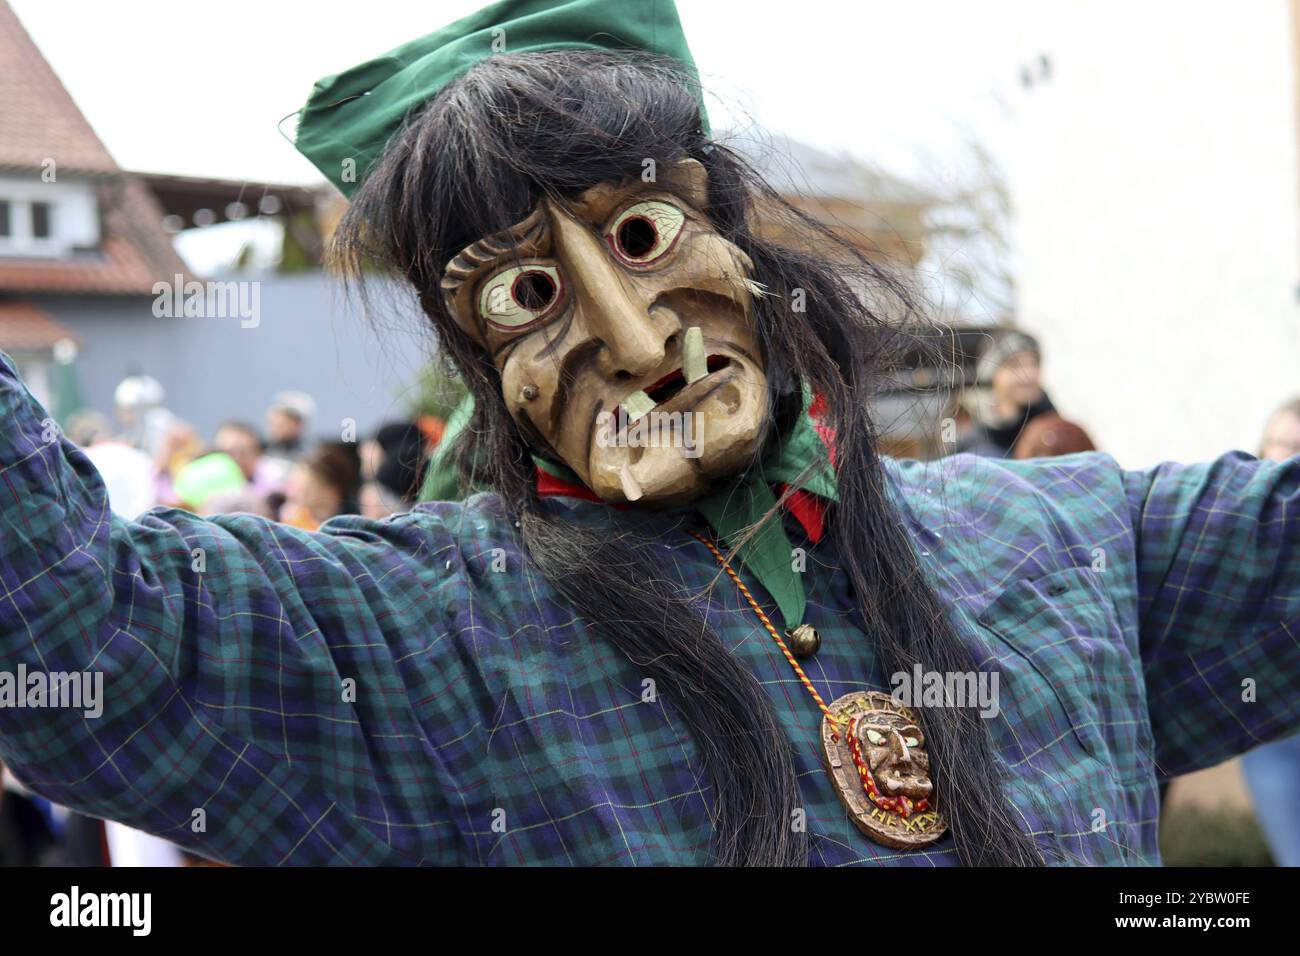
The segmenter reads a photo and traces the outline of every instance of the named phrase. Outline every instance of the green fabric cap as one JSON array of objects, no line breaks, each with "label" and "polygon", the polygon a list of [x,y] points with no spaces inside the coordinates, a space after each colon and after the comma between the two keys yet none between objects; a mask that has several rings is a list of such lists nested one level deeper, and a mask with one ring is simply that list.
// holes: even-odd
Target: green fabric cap
[{"label": "green fabric cap", "polygon": [[349,198],[408,115],[480,61],[496,54],[568,49],[583,50],[638,50],[675,58],[694,72],[694,64],[672,0],[502,0],[448,26],[344,72],[318,81],[300,113],[295,146]]}]

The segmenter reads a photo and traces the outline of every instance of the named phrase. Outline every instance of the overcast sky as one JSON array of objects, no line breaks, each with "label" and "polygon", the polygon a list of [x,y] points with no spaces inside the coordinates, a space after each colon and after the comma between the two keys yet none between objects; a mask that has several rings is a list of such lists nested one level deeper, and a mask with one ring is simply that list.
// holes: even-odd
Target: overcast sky
[{"label": "overcast sky", "polygon": [[[11,5],[119,163],[129,169],[301,183],[319,178],[277,131],[277,122],[301,106],[316,79],[356,64],[482,7],[480,0],[312,0],[306,3],[281,0],[10,0]],[[971,3],[964,0],[842,0],[677,0],[685,27],[706,84],[722,98],[709,102],[715,128],[748,113],[761,125],[833,151],[843,150],[906,174],[918,168],[918,156],[938,157],[969,128],[996,147],[1001,133],[998,97],[1012,94],[1026,48],[1019,29],[1022,0]]]}]

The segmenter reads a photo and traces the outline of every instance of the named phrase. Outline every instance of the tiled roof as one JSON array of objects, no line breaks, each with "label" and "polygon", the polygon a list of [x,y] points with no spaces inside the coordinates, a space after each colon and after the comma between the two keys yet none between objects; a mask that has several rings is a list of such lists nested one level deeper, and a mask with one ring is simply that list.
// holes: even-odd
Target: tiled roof
[{"label": "tiled roof", "polygon": [[40,168],[45,157],[55,158],[59,168],[87,172],[116,172],[119,168],[6,2],[0,0],[0,62],[5,66],[0,72],[0,165],[23,168]]},{"label": "tiled roof", "polygon": [[154,283],[187,271],[162,227],[163,212],[148,189],[135,178],[121,171],[6,2],[0,0],[0,139],[0,168],[10,173],[38,175],[46,158],[55,159],[59,177],[90,177],[98,192],[103,240],[99,251],[68,259],[43,259],[9,256],[0,258],[0,291],[55,291],[79,293],[150,293]]},{"label": "tiled roof", "polygon": [[43,312],[27,303],[19,301],[0,300],[0,350],[15,352],[26,350],[44,350],[52,348],[54,344],[63,339],[77,341],[77,336]]}]

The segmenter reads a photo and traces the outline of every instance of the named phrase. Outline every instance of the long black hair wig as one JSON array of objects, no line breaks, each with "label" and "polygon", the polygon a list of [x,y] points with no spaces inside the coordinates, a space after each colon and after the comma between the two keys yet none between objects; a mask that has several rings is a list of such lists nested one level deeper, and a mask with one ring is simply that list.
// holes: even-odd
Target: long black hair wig
[{"label": "long black hair wig", "polygon": [[[465,245],[521,221],[544,195],[563,201],[596,184],[639,177],[649,157],[662,168],[691,157],[704,165],[710,182],[707,215],[717,230],[748,255],[767,294],[756,296],[754,311],[778,424],[797,412],[801,379],[826,398],[826,423],[835,430],[839,501],[828,516],[829,532],[885,671],[970,672],[974,665],[922,571],[911,541],[889,499],[867,399],[902,352],[914,344],[915,319],[901,323],[896,307],[910,308],[910,294],[891,274],[783,201],[736,152],[710,139],[702,129],[698,86],[673,63],[642,55],[565,51],[493,56],[477,65],[412,116],[368,173],[334,236],[334,261],[346,276],[359,277],[377,262],[412,284],[445,352],[475,397],[474,417],[459,450],[473,480],[497,492],[518,522],[525,547],[540,571],[602,638],[613,643],[659,687],[699,745],[713,786],[714,860],[721,865],[800,865],[808,860],[807,836],[790,821],[802,804],[789,745],[764,690],[668,581],[644,577],[653,553],[631,535],[598,536],[557,519],[537,497],[530,449],[508,413],[489,354],[453,321],[438,292],[444,267]],[[1023,865],[1041,860],[1005,798],[987,727],[970,708],[932,708],[924,719],[937,791],[961,859],[968,864]],[[816,244],[772,241],[758,230],[756,207]],[[790,309],[796,290],[802,290],[803,312]]]}]

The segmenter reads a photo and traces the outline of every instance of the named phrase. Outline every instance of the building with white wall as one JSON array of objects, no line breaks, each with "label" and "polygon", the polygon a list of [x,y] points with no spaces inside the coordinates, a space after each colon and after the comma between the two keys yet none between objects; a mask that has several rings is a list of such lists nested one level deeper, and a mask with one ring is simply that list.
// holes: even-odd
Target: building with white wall
[{"label": "building with white wall", "polygon": [[1013,98],[1018,133],[1011,174],[1018,255],[1018,322],[1043,340],[1045,378],[1056,405],[1129,468],[1169,459],[1197,461],[1234,447],[1254,451],[1269,411],[1300,391],[1300,211],[1296,53],[1300,31],[1298,0],[1143,2],[1062,0],[1032,7],[1023,28],[1023,82]]}]

